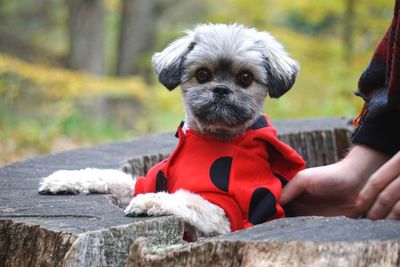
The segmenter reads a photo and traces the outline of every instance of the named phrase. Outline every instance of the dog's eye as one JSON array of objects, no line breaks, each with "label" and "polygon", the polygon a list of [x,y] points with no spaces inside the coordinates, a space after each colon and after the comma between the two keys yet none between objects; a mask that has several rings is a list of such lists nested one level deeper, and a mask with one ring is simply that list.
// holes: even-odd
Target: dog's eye
[{"label": "dog's eye", "polygon": [[195,76],[199,83],[203,83],[207,82],[211,80],[211,71],[206,68],[202,68],[198,70],[197,69]]},{"label": "dog's eye", "polygon": [[242,71],[237,77],[238,83],[243,87],[247,87],[252,83],[253,79],[252,74],[248,71]]}]

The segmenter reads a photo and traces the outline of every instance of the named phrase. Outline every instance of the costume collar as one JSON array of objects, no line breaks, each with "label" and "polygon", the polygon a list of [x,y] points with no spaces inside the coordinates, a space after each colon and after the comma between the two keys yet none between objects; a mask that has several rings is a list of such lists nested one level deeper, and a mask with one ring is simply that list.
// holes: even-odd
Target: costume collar
[{"label": "costume collar", "polygon": [[[249,130],[258,130],[264,128],[271,126],[270,125],[265,115],[261,115],[248,129]],[[188,125],[185,121],[181,121],[181,122],[178,128],[181,129],[182,133],[185,134],[186,134],[187,130],[189,130],[190,129]],[[178,139],[178,130],[175,135]]]}]

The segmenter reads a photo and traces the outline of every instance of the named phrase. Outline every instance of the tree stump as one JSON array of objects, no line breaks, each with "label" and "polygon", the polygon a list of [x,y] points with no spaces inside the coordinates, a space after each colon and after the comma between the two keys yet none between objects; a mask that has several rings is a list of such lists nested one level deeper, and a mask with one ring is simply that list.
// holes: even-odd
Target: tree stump
[{"label": "tree stump", "polygon": [[[89,167],[102,168],[119,168],[136,175],[142,174],[158,161],[168,156],[178,142],[173,133],[148,136],[134,140],[40,156],[15,163],[0,169],[0,266],[125,266],[165,266],[223,266],[227,265],[250,266],[289,266],[359,266],[371,264],[377,266],[399,266],[399,240],[400,226],[399,222],[358,220],[342,218],[330,218],[300,217],[277,220],[260,225],[247,230],[212,238],[203,239],[191,244],[182,241],[183,223],[175,216],[133,218],[124,216],[123,210],[117,207],[107,195],[38,195],[39,179],[59,169],[77,169]],[[348,119],[331,118],[323,119],[279,121],[275,123],[281,138],[300,152],[310,166],[332,163],[340,158],[350,145],[351,126]]]},{"label": "tree stump", "polygon": [[286,266],[294,267],[299,266],[338,266],[342,267],[365,266],[400,266],[400,223],[396,221],[377,221],[348,219],[344,217],[297,217],[280,219],[252,227],[252,228],[214,238],[204,239],[195,243],[186,244],[182,243],[168,246],[155,244],[145,238],[140,238],[135,241],[130,251],[127,262],[127,266],[161,266],[165,267],[200,266]]}]

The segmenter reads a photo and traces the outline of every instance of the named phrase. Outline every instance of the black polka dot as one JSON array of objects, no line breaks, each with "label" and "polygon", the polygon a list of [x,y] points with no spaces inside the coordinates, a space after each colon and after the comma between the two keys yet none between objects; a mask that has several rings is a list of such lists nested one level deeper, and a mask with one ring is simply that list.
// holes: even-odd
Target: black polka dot
[{"label": "black polka dot", "polygon": [[276,200],[274,196],[268,189],[264,188],[257,188],[252,195],[249,208],[249,221],[253,224],[259,224],[265,222],[268,218],[272,216],[277,212],[276,207]]},{"label": "black polka dot", "polygon": [[275,177],[277,177],[280,181],[282,185],[282,187],[287,186],[285,185],[289,182],[288,181],[286,178],[279,174],[275,172],[273,173]]},{"label": "black polka dot", "polygon": [[211,180],[215,186],[219,189],[223,191],[228,192],[229,183],[229,179],[232,161],[232,157],[221,157],[214,161],[210,169],[210,176]]},{"label": "black polka dot", "polygon": [[156,180],[156,192],[160,192],[162,191],[166,192],[167,190],[167,180],[163,172],[161,170],[157,173]]}]

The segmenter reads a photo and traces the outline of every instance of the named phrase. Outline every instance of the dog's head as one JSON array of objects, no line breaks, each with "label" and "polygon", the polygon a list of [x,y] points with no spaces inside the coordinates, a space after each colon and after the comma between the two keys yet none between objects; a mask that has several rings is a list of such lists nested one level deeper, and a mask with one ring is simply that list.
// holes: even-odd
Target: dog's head
[{"label": "dog's head", "polygon": [[257,31],[254,29],[235,24],[230,25],[220,24],[197,25],[192,31],[187,31],[185,36],[173,42],[161,52],[153,55],[153,65],[158,76],[159,81],[171,91],[181,84],[186,113],[186,119],[189,127],[208,135],[224,139],[232,138],[242,133],[262,114],[264,101],[267,95],[277,98],[284,94],[293,86],[299,67],[296,61],[290,58],[280,43],[275,40],[269,33]]}]

